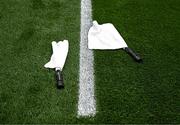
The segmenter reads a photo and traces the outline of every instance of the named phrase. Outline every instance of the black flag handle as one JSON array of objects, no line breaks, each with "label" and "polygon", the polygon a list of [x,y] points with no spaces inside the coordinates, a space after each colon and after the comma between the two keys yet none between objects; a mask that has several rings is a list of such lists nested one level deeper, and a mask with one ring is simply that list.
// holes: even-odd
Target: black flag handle
[{"label": "black flag handle", "polygon": [[127,47],[123,49],[126,51],[124,52],[127,52],[135,61],[140,63],[141,61],[142,63],[142,60],[140,56],[136,54],[133,50],[128,47]]},{"label": "black flag handle", "polygon": [[59,70],[55,70],[55,72],[57,84],[56,84],[58,89],[60,89],[64,88],[63,76],[61,71]]}]

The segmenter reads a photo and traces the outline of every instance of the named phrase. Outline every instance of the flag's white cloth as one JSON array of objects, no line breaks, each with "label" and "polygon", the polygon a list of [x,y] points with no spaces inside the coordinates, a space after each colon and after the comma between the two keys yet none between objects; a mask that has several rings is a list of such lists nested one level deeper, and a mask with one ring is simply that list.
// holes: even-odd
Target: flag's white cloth
[{"label": "flag's white cloth", "polygon": [[46,68],[59,68],[61,70],[63,69],[65,61],[66,61],[66,59],[68,52],[69,45],[68,40],[63,40],[65,41],[59,41],[57,44],[54,40],[52,43],[53,54],[52,55],[50,61],[46,64],[43,66]]},{"label": "flag's white cloth", "polygon": [[91,49],[118,49],[127,47],[127,45],[124,40],[116,29],[113,24],[109,23],[100,25],[96,22],[98,21],[93,21],[93,25],[90,29],[88,35],[88,48]]}]

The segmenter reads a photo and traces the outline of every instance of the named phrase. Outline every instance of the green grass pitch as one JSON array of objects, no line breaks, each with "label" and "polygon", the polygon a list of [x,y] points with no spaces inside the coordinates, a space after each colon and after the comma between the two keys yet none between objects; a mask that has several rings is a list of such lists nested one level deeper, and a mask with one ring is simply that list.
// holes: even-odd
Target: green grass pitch
[{"label": "green grass pitch", "polygon": [[[95,88],[95,92],[97,104],[97,113],[95,117],[89,118],[77,118],[79,63],[80,21],[80,0],[0,0],[0,64],[1,68],[0,73],[0,123],[68,123],[94,123],[153,123],[180,123],[179,110],[179,87],[179,76],[180,48],[179,44],[180,34],[180,0],[92,0],[93,19],[98,21],[100,24],[108,22],[113,23],[130,47],[140,54],[144,60],[143,64],[135,63],[126,53],[121,50],[115,51],[94,51]],[[56,89],[55,84],[54,71],[45,69],[43,65],[48,62],[52,52],[51,45],[51,41],[63,40],[68,38],[70,46],[69,52],[66,64],[63,71],[65,84],[65,89],[60,91]]]},{"label": "green grass pitch", "polygon": [[[1,33],[0,42],[0,63],[1,67],[0,74],[0,123],[70,123],[76,120],[76,103],[78,91],[77,85],[78,85],[79,40],[80,22],[80,0],[74,0],[69,1],[65,0],[5,0],[7,1],[0,0],[0,35]],[[67,62],[64,68],[64,77],[66,88],[62,91],[58,91],[55,86],[54,71],[45,69],[44,64],[48,62],[52,53],[51,44],[52,40],[63,40],[68,39],[70,43],[70,49]]]},{"label": "green grass pitch", "polygon": [[178,105],[180,105],[178,100],[179,96],[179,69],[180,55],[179,51],[180,49],[179,45],[180,33],[180,0],[113,0],[109,1],[97,0],[93,0],[93,10],[94,18],[100,22],[98,23],[110,22],[114,24],[121,33],[129,46],[142,56],[144,63],[140,64],[135,63],[127,54],[122,51],[95,51],[95,66],[96,88],[98,107],[98,123],[180,123],[180,118],[178,115]]}]

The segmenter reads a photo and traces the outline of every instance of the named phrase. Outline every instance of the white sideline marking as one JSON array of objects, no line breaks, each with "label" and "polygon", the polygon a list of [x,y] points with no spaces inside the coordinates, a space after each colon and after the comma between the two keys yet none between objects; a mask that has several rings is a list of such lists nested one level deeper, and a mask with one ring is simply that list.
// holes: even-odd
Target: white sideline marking
[{"label": "white sideline marking", "polygon": [[81,32],[80,51],[80,63],[79,88],[79,92],[78,111],[78,117],[85,116],[94,116],[96,113],[96,104],[94,92],[94,70],[93,66],[94,60],[93,51],[88,49],[88,31],[92,24],[92,9],[91,0],[81,0]]}]

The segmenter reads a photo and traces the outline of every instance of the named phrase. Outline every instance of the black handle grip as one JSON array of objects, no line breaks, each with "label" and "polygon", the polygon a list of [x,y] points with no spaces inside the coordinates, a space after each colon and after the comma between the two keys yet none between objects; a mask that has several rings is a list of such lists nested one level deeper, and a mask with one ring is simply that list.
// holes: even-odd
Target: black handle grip
[{"label": "black handle grip", "polygon": [[64,88],[64,85],[63,78],[62,74],[60,70],[57,70],[55,71],[57,84],[56,84],[58,89],[60,89]]},{"label": "black handle grip", "polygon": [[126,51],[132,58],[133,56],[133,59],[137,62],[142,62],[142,60],[140,56],[139,56],[134,52],[133,51],[133,50],[127,47],[123,49]]}]

